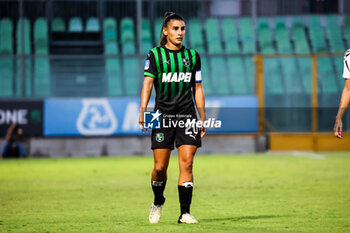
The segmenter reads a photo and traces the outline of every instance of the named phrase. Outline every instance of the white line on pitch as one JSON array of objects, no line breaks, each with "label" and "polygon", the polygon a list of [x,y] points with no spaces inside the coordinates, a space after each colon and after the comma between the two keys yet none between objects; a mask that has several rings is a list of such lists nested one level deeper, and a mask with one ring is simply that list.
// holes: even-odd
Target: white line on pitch
[{"label": "white line on pitch", "polygon": [[298,157],[302,157],[314,159],[322,160],[326,159],[326,156],[321,154],[318,154],[310,152],[295,151],[291,153],[294,156]]}]

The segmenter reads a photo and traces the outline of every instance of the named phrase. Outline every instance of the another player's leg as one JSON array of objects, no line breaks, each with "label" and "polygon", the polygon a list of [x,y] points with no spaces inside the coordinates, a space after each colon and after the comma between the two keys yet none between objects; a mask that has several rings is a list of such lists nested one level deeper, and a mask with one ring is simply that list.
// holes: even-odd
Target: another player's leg
[{"label": "another player's leg", "polygon": [[171,151],[171,149],[155,149],[153,150],[154,156],[154,168],[152,172],[152,180],[151,182],[152,188],[154,195],[154,201],[151,208],[149,218],[150,223],[158,223],[160,219],[161,215],[162,207],[165,201],[165,199],[164,195],[163,195],[167,179],[167,170],[169,162]]},{"label": "another player's leg", "polygon": [[192,199],[193,185],[193,173],[192,171],[194,155],[195,155],[198,146],[190,145],[183,145],[178,147],[179,157],[179,163],[180,173],[178,183],[178,188],[180,205],[181,211],[180,216],[177,223],[199,223],[194,217],[190,215],[190,207]]}]

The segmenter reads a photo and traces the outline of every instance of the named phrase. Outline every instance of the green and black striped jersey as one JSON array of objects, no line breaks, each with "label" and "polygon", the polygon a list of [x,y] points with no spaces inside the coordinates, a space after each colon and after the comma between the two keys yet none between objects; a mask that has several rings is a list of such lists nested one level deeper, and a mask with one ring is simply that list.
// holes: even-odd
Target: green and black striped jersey
[{"label": "green and black striped jersey", "polygon": [[195,90],[195,82],[201,82],[201,68],[200,55],[194,50],[185,48],[183,45],[180,50],[170,50],[165,47],[154,47],[148,54],[144,69],[144,76],[148,76],[154,78],[154,85],[156,93],[156,100],[155,109],[159,109],[162,113],[176,113],[181,114],[192,113],[195,111],[194,107],[193,98]]}]

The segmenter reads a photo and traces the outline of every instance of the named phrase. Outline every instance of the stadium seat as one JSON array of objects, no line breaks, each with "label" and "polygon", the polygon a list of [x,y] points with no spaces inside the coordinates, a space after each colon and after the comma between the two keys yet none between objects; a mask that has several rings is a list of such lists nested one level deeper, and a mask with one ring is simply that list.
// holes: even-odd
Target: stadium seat
[{"label": "stadium seat", "polygon": [[275,95],[276,94],[282,94],[285,92],[282,79],[283,79],[283,75],[281,73],[279,66],[280,65],[279,60],[281,58],[265,58],[264,61],[264,74],[265,82],[264,80],[265,86],[265,91],[267,95],[271,94]]},{"label": "stadium seat", "polygon": [[210,62],[211,78],[214,91],[213,92],[217,95],[229,95],[232,93],[229,86],[227,77],[227,70],[226,63],[224,57],[211,57]]},{"label": "stadium seat", "polygon": [[274,47],[271,33],[268,20],[267,18],[259,18],[258,21],[257,37],[260,45],[260,50],[262,54],[273,54],[276,52]]},{"label": "stadium seat", "polygon": [[125,55],[129,55],[134,54],[136,53],[135,40],[134,27],[134,23],[132,19],[127,17],[121,20],[121,37],[122,53]]},{"label": "stadium seat", "polygon": [[69,20],[69,29],[68,27],[69,32],[82,32],[83,30],[83,26],[81,18],[77,17],[74,17]]},{"label": "stadium seat", "polygon": [[240,53],[240,48],[238,43],[237,28],[234,19],[230,18],[225,18],[222,20],[222,24],[223,38],[225,43],[225,47],[226,53]]},{"label": "stadium seat", "polygon": [[48,29],[47,22],[45,18],[39,18],[35,21],[34,26],[34,53],[37,54],[48,54]]},{"label": "stadium seat", "polygon": [[[283,69],[282,69],[284,84],[285,90],[287,94],[302,94],[304,91],[303,85],[303,81],[297,67],[296,59],[293,57],[284,57],[280,59],[279,59],[281,63]],[[306,78],[311,78],[311,76],[310,76]]]},{"label": "stadium seat", "polygon": [[[1,69],[0,81],[1,85],[0,86],[0,97],[11,97],[13,94],[13,62],[12,58],[0,58],[0,71]],[[0,20],[0,36],[1,40],[0,47],[0,55],[9,55],[13,54],[13,43],[12,38],[13,26],[11,20],[7,18],[4,18]]]},{"label": "stadium seat", "polygon": [[142,19],[141,39],[141,54],[147,54],[152,47],[152,43],[151,32],[150,22],[148,19],[144,18],[145,19]]},{"label": "stadium seat", "polygon": [[291,53],[293,52],[290,39],[286,25],[285,18],[283,17],[276,17],[275,19],[274,17],[275,25],[275,35],[278,53]]},{"label": "stadium seat", "polygon": [[244,65],[243,61],[241,57],[231,57],[231,56],[227,58],[228,66],[228,71],[229,75],[228,77],[229,83],[228,83],[232,90],[232,94],[235,95],[245,95],[249,94],[246,77],[246,73],[244,71]]},{"label": "stadium seat", "polygon": [[244,67],[245,75],[248,86],[248,95],[255,94],[255,65],[253,61],[253,57],[249,56],[245,56],[243,59],[244,63]]},{"label": "stadium seat", "polygon": [[239,26],[240,36],[243,48],[243,53],[248,54],[256,53],[256,47],[255,43],[254,36],[253,26],[250,18],[242,17],[239,21]]},{"label": "stadium seat", "polygon": [[310,53],[310,49],[308,43],[306,35],[304,23],[302,18],[297,16],[294,16],[292,19],[292,38],[294,42],[295,48],[295,53],[300,54],[305,54]]},{"label": "stadium seat", "polygon": [[332,67],[331,59],[328,57],[321,57],[317,59],[318,67],[318,78],[320,94],[333,94],[338,93],[338,89],[336,79],[336,74]]},{"label": "stadium seat", "polygon": [[[30,29],[30,25],[29,20],[25,18],[23,21],[24,27],[24,54],[31,54],[31,50],[30,33],[31,35]],[[18,20],[17,25],[17,31],[16,35],[17,39],[17,54],[18,54],[22,53],[21,38],[21,20]]]},{"label": "stadium seat", "polygon": [[37,97],[48,97],[50,94],[50,63],[48,58],[37,58],[35,59],[34,68],[34,82],[33,87],[34,91],[33,95]]},{"label": "stadium seat", "polygon": [[[17,54],[22,54],[29,55],[31,54],[30,29],[30,24],[28,19],[24,18],[23,21],[24,31],[23,37],[24,45],[24,50],[22,51],[22,43],[21,36],[22,36],[21,29],[21,22],[22,20],[18,20],[17,25],[17,31],[16,35],[17,39]],[[25,79],[26,77],[25,83],[26,87],[25,90],[25,94],[26,96],[30,96],[32,95],[32,91],[31,72],[32,71],[31,67],[31,63],[30,59],[25,59],[24,64],[25,62]],[[22,60],[17,60],[17,64],[16,93],[19,97],[22,93],[22,89],[21,72],[21,68],[20,70]]]},{"label": "stadium seat", "polygon": [[207,44],[209,54],[219,54],[223,53],[223,51],[221,43],[220,33],[218,20],[215,18],[211,18],[207,19],[205,24]]},{"label": "stadium seat", "polygon": [[331,52],[341,52],[341,53],[345,51],[345,48],[342,35],[338,21],[338,16],[336,15],[327,15],[326,18],[326,30],[330,44]]},{"label": "stadium seat", "polygon": [[209,96],[213,95],[212,84],[211,76],[209,73],[207,58],[204,56],[202,56],[201,59],[201,67],[202,79],[202,83],[205,95],[208,96]]},{"label": "stadium seat", "polygon": [[118,44],[117,29],[116,22],[114,18],[109,17],[104,20],[103,29],[104,27],[104,40],[105,50],[105,54],[118,54],[119,52]]},{"label": "stadium seat", "polygon": [[0,54],[4,55],[9,54],[13,54],[13,39],[12,41],[13,26],[11,20],[7,18],[3,18],[5,19],[1,19],[0,24],[0,36],[1,40],[0,47]]},{"label": "stadium seat", "polygon": [[62,32],[66,31],[66,28],[64,20],[62,18],[58,17],[58,18],[53,19],[51,26],[51,30],[54,32]]},{"label": "stadium seat", "polygon": [[[37,97],[46,97],[50,95],[50,77],[49,58],[35,58],[34,65],[34,74],[33,87],[34,91],[33,95]],[[48,40],[47,23],[46,19],[42,18],[38,18],[35,22],[34,27],[34,54],[48,54]]]},{"label": "stadium seat", "polygon": [[202,25],[198,18],[193,18],[189,19],[189,25],[187,29],[188,29],[190,44],[191,48],[196,50],[200,54],[205,52],[204,40],[202,32]]},{"label": "stadium seat", "polygon": [[124,89],[127,96],[134,96],[138,95],[139,91],[139,73],[137,68],[134,67],[139,67],[138,63],[137,58],[124,58],[123,63],[123,73]]},{"label": "stadium seat", "polygon": [[123,95],[123,91],[122,76],[120,62],[118,58],[107,58],[106,61],[106,73],[108,77],[107,79],[108,81],[108,94],[111,96],[121,96]]},{"label": "stadium seat", "polygon": [[100,27],[99,20],[97,18],[93,17],[92,17],[88,19],[86,25],[86,32],[98,32],[100,31]]},{"label": "stadium seat", "polygon": [[118,54],[118,49],[116,43],[112,41],[110,41],[106,43],[105,46],[105,54],[108,55],[114,55]]},{"label": "stadium seat", "polygon": [[311,58],[309,57],[298,57],[300,58],[296,58],[298,70],[299,70],[300,76],[301,77],[304,89],[304,91],[307,95],[311,95],[312,91],[312,77],[311,62]]},{"label": "stadium seat", "polygon": [[323,52],[328,51],[328,49],[326,43],[324,34],[323,29],[320,22],[320,17],[317,15],[313,15],[309,17],[309,31],[311,42],[312,42],[313,52]]}]

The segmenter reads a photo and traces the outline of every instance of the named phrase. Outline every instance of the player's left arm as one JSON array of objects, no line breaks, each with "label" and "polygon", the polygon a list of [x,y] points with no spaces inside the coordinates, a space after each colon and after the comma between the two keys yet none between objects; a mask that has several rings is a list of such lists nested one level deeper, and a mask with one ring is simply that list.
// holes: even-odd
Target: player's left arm
[{"label": "player's left arm", "polygon": [[342,138],[342,134],[343,128],[342,118],[346,110],[350,103],[350,79],[346,78],[345,81],[344,88],[342,94],[338,111],[334,127],[334,135],[339,138]]},{"label": "player's left arm", "polygon": [[[200,120],[204,123],[205,119],[206,121],[205,104],[205,99],[204,92],[202,84],[201,69],[200,57],[199,56],[197,52],[196,54],[197,58],[196,71],[196,75],[195,94],[195,101],[197,109],[199,114]],[[202,126],[201,133],[201,137],[203,137],[205,135],[206,131],[207,130],[203,127]]]}]

